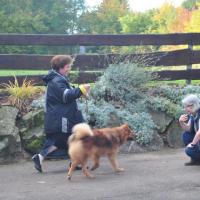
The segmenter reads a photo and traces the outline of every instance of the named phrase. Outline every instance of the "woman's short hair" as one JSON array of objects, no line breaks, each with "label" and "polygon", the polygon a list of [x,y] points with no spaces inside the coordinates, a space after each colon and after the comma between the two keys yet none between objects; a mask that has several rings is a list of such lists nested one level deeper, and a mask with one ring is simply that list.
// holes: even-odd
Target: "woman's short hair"
[{"label": "woman's short hair", "polygon": [[52,69],[55,69],[53,70],[59,71],[59,69],[65,67],[63,66],[70,64],[68,65],[72,65],[73,61],[73,58],[71,56],[67,55],[57,55],[53,57],[50,62]]},{"label": "woman's short hair", "polygon": [[191,106],[193,107],[193,111],[197,112],[196,111],[200,108],[200,102],[199,98],[195,95],[193,94],[189,94],[191,95],[186,96],[182,101],[184,107]]}]

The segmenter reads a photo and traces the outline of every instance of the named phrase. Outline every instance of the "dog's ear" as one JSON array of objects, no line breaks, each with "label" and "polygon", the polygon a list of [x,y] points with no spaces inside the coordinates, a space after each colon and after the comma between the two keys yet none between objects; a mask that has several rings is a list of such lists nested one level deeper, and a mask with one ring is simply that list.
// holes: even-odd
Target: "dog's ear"
[{"label": "dog's ear", "polygon": [[127,123],[123,124],[122,126],[125,131],[126,132],[131,135],[134,136],[137,134],[131,129]]},{"label": "dog's ear", "polygon": [[125,129],[129,129],[129,125],[126,123],[120,126],[123,127]]}]

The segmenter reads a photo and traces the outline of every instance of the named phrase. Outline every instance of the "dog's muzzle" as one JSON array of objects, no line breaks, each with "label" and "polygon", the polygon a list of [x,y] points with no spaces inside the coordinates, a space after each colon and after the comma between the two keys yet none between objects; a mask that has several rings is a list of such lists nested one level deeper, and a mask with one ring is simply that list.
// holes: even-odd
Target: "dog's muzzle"
[{"label": "dog's muzzle", "polygon": [[127,140],[134,140],[135,136],[136,136],[135,132],[132,131],[129,136]]}]

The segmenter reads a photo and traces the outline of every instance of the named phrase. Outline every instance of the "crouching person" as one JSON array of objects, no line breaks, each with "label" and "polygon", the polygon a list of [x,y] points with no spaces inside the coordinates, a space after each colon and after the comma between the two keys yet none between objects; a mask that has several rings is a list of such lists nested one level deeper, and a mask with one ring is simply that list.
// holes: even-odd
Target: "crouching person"
[{"label": "crouching person", "polygon": [[195,165],[200,165],[200,102],[199,98],[195,95],[193,95],[191,94],[183,99],[182,102],[185,110],[187,114],[180,115],[179,122],[181,126],[185,131],[183,134],[183,141],[186,147],[185,149],[185,153],[191,158],[190,162],[185,163],[186,166]]},{"label": "crouching person", "polygon": [[71,134],[72,128],[75,125],[84,121],[81,112],[78,108],[77,101],[75,101],[83,95],[86,96],[90,89],[90,84],[84,84],[76,88],[72,88],[70,85],[67,77],[71,70],[72,61],[73,61],[71,57],[67,55],[57,55],[52,58],[51,63],[52,70],[49,71],[48,75],[45,76],[43,80],[47,86],[46,97],[46,105],[44,130],[46,135],[46,140],[44,145],[42,149],[39,154],[34,155],[32,158],[36,170],[42,173],[42,163],[45,158],[49,154],[58,150],[65,150],[67,153],[67,142],[68,138]]}]

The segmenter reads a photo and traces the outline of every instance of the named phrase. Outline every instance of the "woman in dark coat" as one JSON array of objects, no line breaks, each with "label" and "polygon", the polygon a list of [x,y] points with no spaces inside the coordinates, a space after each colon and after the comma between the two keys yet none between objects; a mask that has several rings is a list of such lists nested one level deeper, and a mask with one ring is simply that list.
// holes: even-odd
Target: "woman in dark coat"
[{"label": "woman in dark coat", "polygon": [[191,160],[189,162],[185,163],[186,166],[195,165],[200,165],[200,101],[198,97],[195,95],[191,94],[187,96],[182,100],[182,101],[185,110],[187,114],[180,115],[179,122],[181,126],[185,131],[183,134],[183,141],[186,147],[185,149],[185,153],[189,156]]},{"label": "woman in dark coat", "polygon": [[51,65],[52,69],[43,79],[47,86],[45,106],[45,121],[44,128],[46,136],[46,140],[44,145],[40,153],[33,156],[32,159],[34,162],[35,168],[40,172],[42,172],[42,163],[46,156],[51,153],[59,149],[63,149],[67,151],[67,140],[71,133],[72,128],[75,124],[80,123],[84,121],[82,114],[78,107],[76,100],[83,95],[87,95],[90,89],[90,84],[84,84],[77,88],[72,88],[69,83],[67,75],[70,73],[71,69],[72,61],[73,61],[71,57],[67,55],[58,55],[53,57],[51,61]]}]

